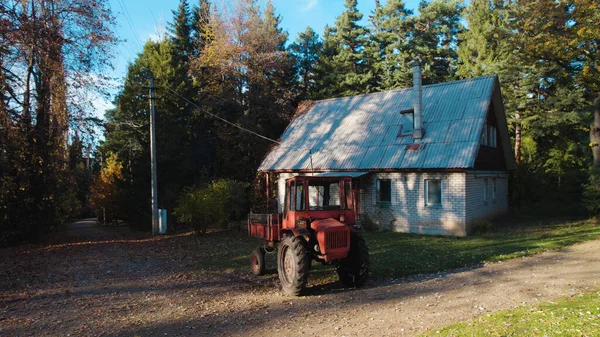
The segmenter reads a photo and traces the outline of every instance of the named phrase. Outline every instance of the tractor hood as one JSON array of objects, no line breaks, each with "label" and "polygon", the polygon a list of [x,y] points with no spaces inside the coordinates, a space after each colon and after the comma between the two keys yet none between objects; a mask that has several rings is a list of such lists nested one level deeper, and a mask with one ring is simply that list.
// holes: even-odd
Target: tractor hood
[{"label": "tractor hood", "polygon": [[346,225],[338,220],[332,218],[328,218],[326,219],[321,219],[312,221],[310,225],[312,229],[316,231],[316,232],[320,232],[325,230],[329,228],[338,227],[346,227]]}]

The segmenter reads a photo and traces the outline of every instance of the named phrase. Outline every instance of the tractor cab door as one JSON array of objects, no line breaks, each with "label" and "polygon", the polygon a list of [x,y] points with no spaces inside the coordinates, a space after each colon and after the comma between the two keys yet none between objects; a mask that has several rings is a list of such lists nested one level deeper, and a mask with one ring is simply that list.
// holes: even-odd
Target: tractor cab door
[{"label": "tractor cab door", "polygon": [[301,217],[307,218],[307,211],[305,187],[304,180],[289,179],[286,183],[286,189],[283,213],[283,228],[296,228],[296,220]]}]

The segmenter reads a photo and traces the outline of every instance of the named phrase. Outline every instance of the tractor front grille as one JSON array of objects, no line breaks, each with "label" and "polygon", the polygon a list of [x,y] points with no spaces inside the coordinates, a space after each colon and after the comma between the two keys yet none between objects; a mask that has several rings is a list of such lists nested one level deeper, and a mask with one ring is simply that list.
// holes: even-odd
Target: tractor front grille
[{"label": "tractor front grille", "polygon": [[345,230],[341,231],[337,230],[338,231],[330,231],[326,233],[326,248],[327,250],[331,249],[335,249],[348,247],[348,229],[344,228]]}]

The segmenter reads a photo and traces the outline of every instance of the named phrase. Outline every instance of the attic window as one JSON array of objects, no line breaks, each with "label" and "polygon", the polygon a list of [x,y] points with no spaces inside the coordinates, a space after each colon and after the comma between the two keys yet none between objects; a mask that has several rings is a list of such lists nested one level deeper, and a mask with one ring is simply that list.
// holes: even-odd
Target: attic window
[{"label": "attic window", "polygon": [[402,122],[402,126],[401,124],[400,130],[397,136],[400,137],[405,136],[412,135],[414,126],[414,110],[415,109],[411,108],[409,109],[405,109],[400,111]]},{"label": "attic window", "polygon": [[497,129],[495,126],[485,125],[485,126],[482,133],[481,141],[481,145],[487,146],[495,148],[497,147]]}]

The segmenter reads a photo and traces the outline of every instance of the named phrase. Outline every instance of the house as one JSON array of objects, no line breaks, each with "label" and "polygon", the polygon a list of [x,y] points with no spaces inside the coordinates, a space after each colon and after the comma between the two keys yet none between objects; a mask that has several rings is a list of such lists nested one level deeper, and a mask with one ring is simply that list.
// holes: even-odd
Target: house
[{"label": "house", "polygon": [[515,167],[499,83],[497,76],[487,76],[438,84],[422,86],[420,66],[417,62],[413,68],[414,86],[411,88],[316,101],[299,112],[282,136],[279,144],[268,153],[258,171],[278,174],[279,210],[283,202],[285,179],[300,174],[352,175],[357,209],[362,225],[375,224],[382,228],[405,232],[439,235],[465,236],[482,220],[507,212],[508,204],[508,172]]}]

